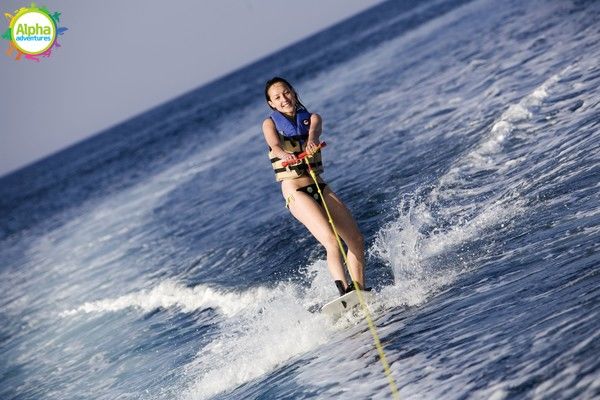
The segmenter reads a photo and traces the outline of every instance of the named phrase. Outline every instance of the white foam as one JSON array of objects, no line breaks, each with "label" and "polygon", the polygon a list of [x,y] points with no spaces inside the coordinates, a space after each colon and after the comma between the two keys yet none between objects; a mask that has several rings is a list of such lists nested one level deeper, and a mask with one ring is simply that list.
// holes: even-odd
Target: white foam
[{"label": "white foam", "polygon": [[472,154],[472,158],[483,158],[482,156],[489,155],[498,151],[501,149],[501,145],[512,132],[517,124],[530,120],[533,116],[536,110],[548,96],[550,87],[560,79],[561,73],[551,77],[538,87],[530,94],[521,99],[518,103],[509,105],[506,111],[504,111],[500,118],[493,124],[489,135]]},{"label": "white foam", "polygon": [[[429,256],[427,248],[432,246],[430,242],[438,239],[437,235],[429,240],[418,230],[430,219],[424,206],[417,206],[411,201],[407,211],[401,213],[397,220],[393,221],[380,230],[370,251],[392,267],[395,281],[394,286],[382,288],[382,296],[389,307],[404,305],[411,306],[422,304],[441,287],[450,283],[454,278],[455,273],[451,270],[433,270],[426,260]],[[404,210],[404,202],[399,208]]]},{"label": "white foam", "polygon": [[448,250],[469,242],[477,238],[484,231],[510,219],[521,208],[516,204],[512,207],[508,207],[504,204],[500,203],[494,203],[490,204],[482,204],[477,214],[472,218],[459,225],[454,225],[445,232],[439,232],[429,237],[425,242],[423,246],[423,254],[428,257],[432,257],[443,253]]},{"label": "white foam", "polygon": [[158,308],[178,308],[185,313],[203,309],[212,308],[227,316],[232,316],[258,302],[268,299],[271,295],[268,289],[259,287],[251,289],[245,292],[228,292],[201,285],[190,288],[175,282],[168,281],[161,283],[152,289],[139,291],[118,297],[88,302],[74,309],[62,312],[61,316],[66,317],[81,313],[97,313],[116,312],[131,308],[140,310],[144,312],[148,312]]},{"label": "white foam", "polygon": [[[229,390],[266,374],[294,357],[305,353],[327,342],[329,335],[337,327],[320,314],[307,311],[307,304],[325,300],[335,295],[324,262],[320,261],[311,266],[308,273],[315,278],[305,292],[291,283],[282,284],[271,290],[271,296],[255,300],[253,309],[245,309],[226,321],[219,336],[205,347],[200,349],[195,360],[185,367],[185,374],[194,377],[182,395],[183,399],[204,399]],[[316,293],[323,293],[323,281],[328,281],[328,290],[323,299],[316,297]]]},{"label": "white foam", "polygon": [[[430,207],[435,206],[435,201],[430,201],[417,203],[414,199],[404,199],[400,202],[398,218],[385,225],[378,233],[371,250],[372,254],[380,258],[392,268],[395,281],[393,286],[383,288],[381,292],[387,307],[406,305],[411,306],[422,304],[444,287],[451,284],[458,275],[471,268],[466,260],[453,260],[441,265],[439,260],[447,253],[471,242],[497,226],[501,227],[522,210],[521,203],[517,200],[510,201],[508,205],[505,201],[484,202],[476,205],[475,210],[470,212],[470,216],[458,220],[448,226],[432,217]],[[460,210],[452,210],[450,214],[460,215]]]}]

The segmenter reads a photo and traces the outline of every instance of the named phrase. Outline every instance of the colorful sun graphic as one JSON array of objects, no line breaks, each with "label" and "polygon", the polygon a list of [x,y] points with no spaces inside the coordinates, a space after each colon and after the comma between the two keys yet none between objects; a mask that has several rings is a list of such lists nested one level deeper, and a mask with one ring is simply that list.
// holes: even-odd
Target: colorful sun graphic
[{"label": "colorful sun graphic", "polygon": [[68,28],[59,26],[61,13],[59,12],[51,12],[44,7],[38,7],[34,2],[28,7],[22,7],[11,14],[9,13],[4,14],[6,19],[9,23],[9,27],[2,36],[2,39],[9,40],[9,46],[6,51],[6,55],[17,60],[23,58],[38,62],[40,61],[40,57],[49,57],[54,49],[61,46],[58,42],[57,38],[65,32]]}]

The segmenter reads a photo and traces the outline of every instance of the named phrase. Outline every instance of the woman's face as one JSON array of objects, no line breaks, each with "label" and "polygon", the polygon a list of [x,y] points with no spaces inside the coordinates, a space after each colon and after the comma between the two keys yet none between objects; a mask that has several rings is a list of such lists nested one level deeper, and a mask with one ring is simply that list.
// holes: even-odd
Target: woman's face
[{"label": "woman's face", "polygon": [[281,82],[277,82],[269,87],[268,91],[269,99],[268,103],[271,107],[284,114],[291,116],[295,115],[297,102],[295,93],[285,84]]}]

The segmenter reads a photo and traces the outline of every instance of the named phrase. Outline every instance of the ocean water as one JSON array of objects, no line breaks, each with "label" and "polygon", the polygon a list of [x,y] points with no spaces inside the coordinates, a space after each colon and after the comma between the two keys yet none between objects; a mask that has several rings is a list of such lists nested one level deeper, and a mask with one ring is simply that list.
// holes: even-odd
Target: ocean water
[{"label": "ocean water", "polygon": [[370,308],[402,399],[600,399],[600,3],[592,1],[389,1],[208,85],[162,105],[0,180],[0,399],[388,399],[392,396],[366,323],[359,312],[332,322],[314,310],[336,296],[320,245],[288,213],[270,168],[260,126],[268,111],[262,93],[264,80],[279,74],[292,80],[308,108],[324,116],[325,180],[351,208],[367,241],[367,278],[376,292]]}]

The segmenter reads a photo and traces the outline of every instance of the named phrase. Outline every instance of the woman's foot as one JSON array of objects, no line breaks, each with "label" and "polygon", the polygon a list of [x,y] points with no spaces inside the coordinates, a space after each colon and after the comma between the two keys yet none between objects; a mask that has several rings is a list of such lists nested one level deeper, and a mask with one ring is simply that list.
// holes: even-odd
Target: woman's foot
[{"label": "woman's foot", "polygon": [[340,280],[335,280],[335,284],[337,288],[340,295],[341,296],[345,295],[345,294],[349,293],[357,288],[362,291],[370,291],[373,289],[369,287],[363,288],[357,281],[353,281],[353,283],[351,283],[346,287],[344,287],[344,282]]},{"label": "woman's foot", "polygon": [[346,289],[344,286],[344,282],[340,280],[335,280],[335,284],[339,292],[340,296],[342,296],[346,293]]},{"label": "woman's foot", "polygon": [[364,291],[370,291],[373,289],[369,287],[368,288],[364,288],[356,281],[352,281],[345,290],[345,293],[348,293],[356,289]]}]

